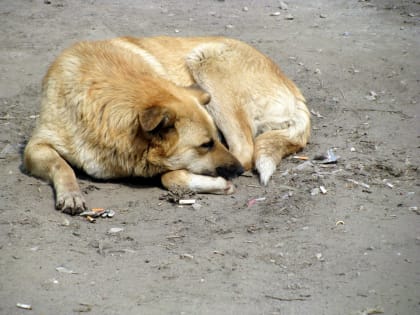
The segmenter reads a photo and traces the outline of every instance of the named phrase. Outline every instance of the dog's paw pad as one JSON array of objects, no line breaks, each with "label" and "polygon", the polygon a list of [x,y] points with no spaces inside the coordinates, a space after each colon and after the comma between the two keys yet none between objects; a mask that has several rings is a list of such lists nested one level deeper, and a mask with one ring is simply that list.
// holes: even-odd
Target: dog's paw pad
[{"label": "dog's paw pad", "polygon": [[73,215],[79,214],[79,213],[83,212],[86,208],[86,204],[84,199],[80,191],[76,191],[78,192],[66,192],[60,193],[57,195],[56,204],[56,209],[68,214]]}]

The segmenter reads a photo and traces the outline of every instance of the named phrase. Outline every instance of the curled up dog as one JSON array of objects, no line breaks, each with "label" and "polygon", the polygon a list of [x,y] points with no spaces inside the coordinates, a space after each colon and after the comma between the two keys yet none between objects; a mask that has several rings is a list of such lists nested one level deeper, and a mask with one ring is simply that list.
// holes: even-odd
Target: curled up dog
[{"label": "curled up dog", "polygon": [[[52,183],[56,196],[56,208],[73,215],[87,208],[72,167],[79,168],[92,177],[104,179],[139,176],[144,177],[161,176],[162,185],[168,189],[179,187],[202,193],[231,194],[235,189],[230,179],[239,175],[246,169],[257,168],[262,184],[267,184],[281,158],[304,147],[309,136],[310,122],[304,99],[294,84],[284,76],[271,60],[253,48],[239,41],[223,38],[173,38],[169,37],[137,38],[124,37],[106,41],[81,42],[65,50],[50,67],[43,81],[41,113],[37,126],[24,152],[24,165],[29,172]],[[228,149],[219,140],[218,129],[222,132],[227,143]],[[198,84],[201,88],[189,87]]]}]

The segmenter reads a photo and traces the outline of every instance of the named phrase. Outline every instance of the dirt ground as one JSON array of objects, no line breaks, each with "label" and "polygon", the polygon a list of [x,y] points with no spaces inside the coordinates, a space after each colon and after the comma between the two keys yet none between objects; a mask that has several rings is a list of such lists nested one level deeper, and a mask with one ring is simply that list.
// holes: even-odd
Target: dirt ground
[{"label": "dirt ground", "polygon": [[[420,1],[406,0],[306,0],[287,1],[287,7],[279,0],[219,1],[187,1],[3,0],[0,7],[0,314],[209,314],[420,314],[419,120],[420,86]],[[109,38],[121,35],[148,36],[161,34],[178,36],[201,35],[224,35],[244,40],[272,57],[301,89],[313,114],[313,135],[307,148],[299,154],[312,158],[331,149],[339,158],[337,164],[325,165],[286,157],[267,187],[260,186],[256,175],[242,176],[235,181],[237,192],[231,196],[196,195],[198,206],[181,206],[169,202],[165,191],[152,182],[98,182],[82,176],[80,182],[89,206],[110,208],[116,211],[114,218],[98,219],[94,225],[79,217],[70,217],[54,210],[53,191],[49,185],[24,173],[21,168],[21,152],[35,124],[40,104],[40,84],[48,66],[63,48],[79,40]],[[32,310],[17,308],[17,303],[31,304]]]}]

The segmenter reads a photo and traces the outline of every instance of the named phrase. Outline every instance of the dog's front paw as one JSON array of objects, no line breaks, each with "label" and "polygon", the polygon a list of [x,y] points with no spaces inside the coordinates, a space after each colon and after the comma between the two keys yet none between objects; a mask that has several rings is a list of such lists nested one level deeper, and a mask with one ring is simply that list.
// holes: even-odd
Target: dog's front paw
[{"label": "dog's front paw", "polygon": [[80,191],[74,191],[70,192],[64,192],[57,194],[56,201],[56,209],[68,214],[73,215],[79,214],[85,210],[86,210],[86,203]]},{"label": "dog's front paw", "polygon": [[224,194],[229,195],[229,194],[233,194],[235,191],[235,187],[233,183],[229,181],[226,181],[226,188],[224,190]]}]

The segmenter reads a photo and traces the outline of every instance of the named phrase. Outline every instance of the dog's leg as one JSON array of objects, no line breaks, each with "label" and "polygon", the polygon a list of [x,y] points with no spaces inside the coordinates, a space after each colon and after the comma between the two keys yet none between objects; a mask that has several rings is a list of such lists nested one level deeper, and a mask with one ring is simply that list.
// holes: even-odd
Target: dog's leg
[{"label": "dog's leg", "polygon": [[283,130],[270,130],[258,136],[255,141],[254,156],[255,167],[260,175],[260,180],[263,185],[267,185],[270,178],[283,157],[296,152],[303,148],[304,145],[292,142],[285,136]]},{"label": "dog's leg", "polygon": [[170,190],[178,188],[190,190],[199,193],[227,194],[232,194],[234,191],[234,185],[230,182],[221,177],[212,177],[203,175],[199,175],[191,173],[185,170],[177,170],[166,173],[161,176],[161,181],[164,187]]},{"label": "dog's leg", "polygon": [[73,215],[82,212],[86,207],[85,201],[78,185],[74,171],[70,166],[57,152],[52,146],[46,143],[42,143],[38,142],[34,143],[29,142],[25,150],[24,157],[24,164],[26,169],[31,173],[53,184],[56,196],[56,208],[66,213]]},{"label": "dog's leg", "polygon": [[249,170],[252,168],[252,164],[254,145],[253,133],[250,127],[250,123],[242,109],[237,109],[236,114],[232,114],[231,109],[227,107],[224,107],[215,103],[218,102],[214,99],[210,104],[209,111],[212,115],[217,126],[222,133],[230,151],[240,162],[245,170]]},{"label": "dog's leg", "polygon": [[305,147],[308,141],[310,134],[310,115],[303,100],[297,100],[296,105],[296,111],[290,116],[290,120],[289,120],[277,125],[281,129],[275,129],[264,132],[256,137],[254,151],[254,164],[260,176],[260,180],[263,185],[267,185],[270,178],[283,157],[296,152]]}]

